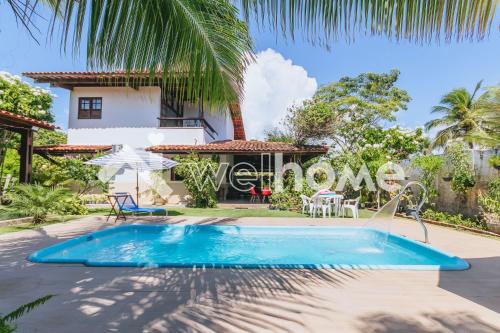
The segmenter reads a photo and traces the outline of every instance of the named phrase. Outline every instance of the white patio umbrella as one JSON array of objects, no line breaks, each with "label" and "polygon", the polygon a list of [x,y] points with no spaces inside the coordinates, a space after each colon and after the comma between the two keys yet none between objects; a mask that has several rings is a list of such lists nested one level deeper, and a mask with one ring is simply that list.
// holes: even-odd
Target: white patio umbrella
[{"label": "white patio umbrella", "polygon": [[137,205],[139,205],[139,171],[148,171],[170,169],[179,163],[154,153],[148,152],[142,149],[122,149],[122,150],[87,161],[84,163],[91,165],[95,165],[103,167],[107,167],[136,170],[136,195]]}]

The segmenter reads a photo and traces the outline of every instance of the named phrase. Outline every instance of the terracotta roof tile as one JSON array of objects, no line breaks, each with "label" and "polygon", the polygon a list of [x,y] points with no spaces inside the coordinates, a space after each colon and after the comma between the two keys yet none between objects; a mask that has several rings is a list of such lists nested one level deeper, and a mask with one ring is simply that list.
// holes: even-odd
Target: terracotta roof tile
[{"label": "terracotta roof tile", "polygon": [[73,145],[63,144],[61,145],[55,145],[35,146],[33,149],[35,153],[44,153],[57,155],[60,154],[68,154],[73,153],[71,154],[86,153],[95,153],[107,151],[112,149],[112,145]]},{"label": "terracotta roof tile", "polygon": [[298,146],[286,143],[276,142],[267,142],[252,140],[248,141],[242,140],[229,140],[225,141],[218,141],[202,145],[159,145],[146,148],[149,151],[161,153],[197,152],[216,153],[236,153],[253,152],[257,153],[266,152],[301,153],[310,153],[323,154],[328,151],[328,147],[324,146]]},{"label": "terracotta roof tile", "polygon": [[[117,71],[99,72],[83,72],[79,71],[69,72],[25,72],[21,74],[25,76],[37,80],[51,82],[49,81],[64,79],[111,79],[115,78],[138,77],[149,77],[149,72],[145,72],[133,71],[128,73],[122,70]],[[154,76],[159,77],[163,74],[158,73]]]},{"label": "terracotta roof tile", "polygon": [[242,115],[240,105],[239,103],[234,103],[236,104],[231,104],[229,107],[233,123],[234,133],[234,140],[246,140],[246,137],[244,128]]},{"label": "terracotta roof tile", "polygon": [[37,127],[49,130],[53,130],[59,127],[48,122],[34,119],[29,117],[2,110],[0,110],[0,119],[9,121],[15,123],[17,123],[21,126],[33,127]]}]

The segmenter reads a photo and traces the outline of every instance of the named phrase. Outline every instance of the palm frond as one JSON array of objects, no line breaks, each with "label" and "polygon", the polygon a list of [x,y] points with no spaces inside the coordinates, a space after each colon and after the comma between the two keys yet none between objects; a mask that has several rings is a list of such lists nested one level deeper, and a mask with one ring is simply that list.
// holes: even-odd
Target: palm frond
[{"label": "palm frond", "polygon": [[45,296],[40,298],[32,302],[23,305],[18,308],[12,312],[3,317],[2,319],[4,322],[8,322],[13,321],[19,318],[25,314],[31,311],[37,307],[45,303],[53,297],[55,295],[47,295]]},{"label": "palm frond", "polygon": [[444,126],[448,126],[453,124],[456,122],[450,117],[442,117],[444,118],[440,118],[434,119],[429,121],[424,124],[424,128],[428,131],[432,129]]},{"label": "palm frond", "polygon": [[497,132],[492,132],[488,133],[484,131],[477,130],[467,134],[464,138],[465,141],[481,145],[482,146],[492,148],[499,148],[500,146],[500,134]]},{"label": "palm frond", "polygon": [[134,0],[51,0],[53,13],[61,13],[61,20],[57,15],[53,15],[52,28],[61,23],[62,29],[62,46],[78,49],[84,37],[84,28],[88,27],[86,38],[88,64],[91,69],[108,70],[124,70],[128,73],[143,72],[149,75],[148,79],[153,80],[160,76],[165,89],[183,99],[194,101],[202,99],[213,104],[233,102],[237,100],[241,92],[244,70],[251,59],[252,44],[245,23],[239,20],[237,9],[225,0],[171,0],[167,1],[159,0],[138,1]]},{"label": "palm frond", "polygon": [[431,143],[430,146],[432,149],[446,146],[446,145],[451,139],[455,138],[456,129],[453,127],[449,127],[439,131],[436,135],[434,139]]},{"label": "palm frond", "polygon": [[437,105],[432,108],[431,113],[440,113],[447,114],[451,113],[451,109],[449,107],[441,105]]},{"label": "palm frond", "polygon": [[474,100],[475,97],[477,93],[480,89],[483,82],[483,80],[480,80],[476,85],[474,90],[472,94],[470,99],[472,100],[470,101]]},{"label": "palm frond", "polygon": [[433,107],[433,113],[441,113],[445,115],[441,118],[433,119],[425,124],[426,130],[448,126],[437,133],[433,145],[437,147],[445,145],[448,140],[454,138],[461,138],[465,141],[471,144],[478,144],[483,146],[498,147],[500,128],[500,88],[496,87],[491,87],[487,89],[485,93],[476,98],[476,96],[482,85],[482,81],[478,81],[472,95],[464,88],[455,89],[443,96],[440,102],[442,104]]},{"label": "palm frond", "polygon": [[288,1],[280,0],[238,0],[247,21],[252,17],[256,17],[261,23],[266,21],[273,30],[279,30],[293,38],[296,30],[303,30],[307,35],[309,39],[315,40],[319,38],[328,41],[342,36],[349,40],[353,39],[356,32],[361,31],[397,39],[406,39],[418,42],[429,42],[444,35],[445,40],[481,39],[490,31],[498,0],[465,1],[451,0],[432,1],[426,0],[292,0]]}]

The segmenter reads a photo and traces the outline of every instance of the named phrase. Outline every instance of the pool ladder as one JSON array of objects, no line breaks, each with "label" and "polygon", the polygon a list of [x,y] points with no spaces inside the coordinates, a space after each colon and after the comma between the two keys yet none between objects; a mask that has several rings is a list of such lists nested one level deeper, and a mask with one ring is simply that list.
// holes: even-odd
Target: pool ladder
[{"label": "pool ladder", "polygon": [[419,224],[420,224],[422,228],[424,233],[425,243],[429,243],[428,232],[427,228],[421,219],[420,212],[426,200],[428,192],[426,188],[422,183],[415,181],[409,181],[397,195],[398,199],[398,206],[402,195],[410,186],[417,185],[422,189],[422,197],[419,203],[415,207],[415,208],[408,211],[407,215],[414,217]]}]

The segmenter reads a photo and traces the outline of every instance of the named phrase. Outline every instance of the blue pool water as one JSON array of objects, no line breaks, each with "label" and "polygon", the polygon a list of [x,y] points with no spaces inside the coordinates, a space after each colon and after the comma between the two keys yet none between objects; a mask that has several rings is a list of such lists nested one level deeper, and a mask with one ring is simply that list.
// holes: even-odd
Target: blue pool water
[{"label": "blue pool water", "polygon": [[375,229],[351,227],[278,227],[226,226],[208,226],[130,225],[111,228],[75,238],[43,249],[31,255],[29,261],[44,263],[81,263],[89,266],[176,267],[235,267],[252,268],[263,267],[310,268],[331,267],[335,268],[457,270],[467,269],[469,265],[463,259],[443,253],[430,247],[396,235],[390,235]]}]

